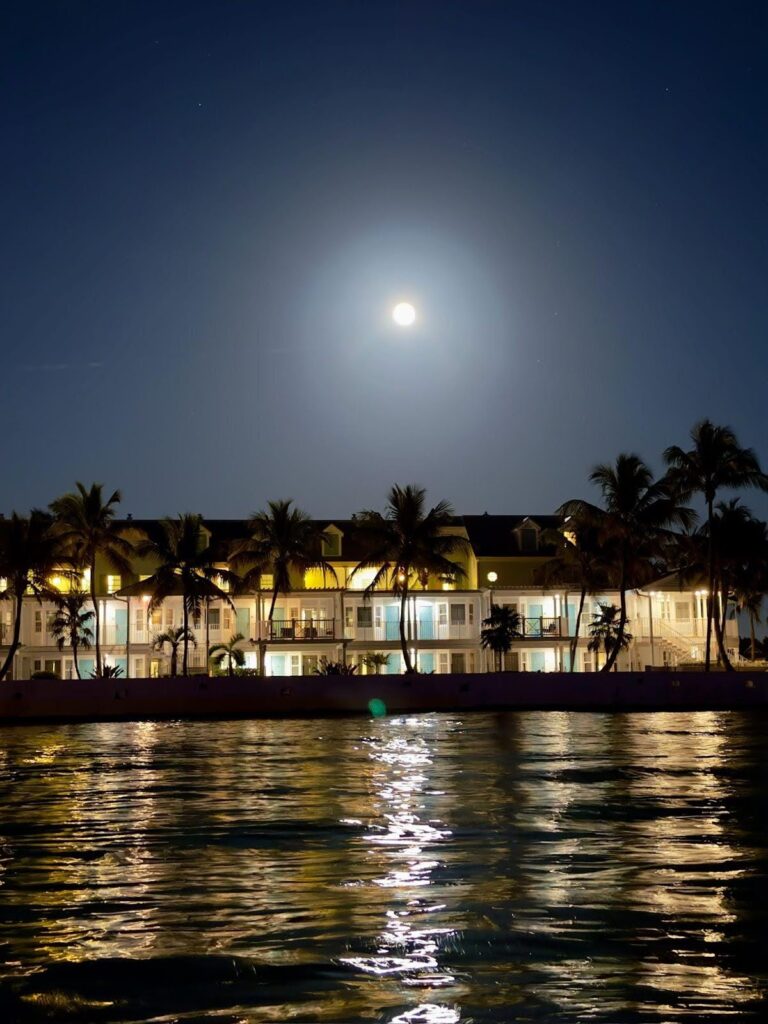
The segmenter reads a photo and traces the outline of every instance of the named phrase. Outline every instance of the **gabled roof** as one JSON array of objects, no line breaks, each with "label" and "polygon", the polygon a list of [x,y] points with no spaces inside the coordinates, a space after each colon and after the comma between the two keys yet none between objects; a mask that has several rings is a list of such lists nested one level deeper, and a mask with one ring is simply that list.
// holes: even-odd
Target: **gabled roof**
[{"label": "gabled roof", "polygon": [[541,544],[536,552],[522,551],[520,544],[520,535],[514,531],[529,527],[537,527],[542,531],[558,528],[562,523],[561,517],[553,515],[484,515],[462,516],[473,549],[477,557],[500,557],[542,555],[547,555],[553,552],[552,546]]}]

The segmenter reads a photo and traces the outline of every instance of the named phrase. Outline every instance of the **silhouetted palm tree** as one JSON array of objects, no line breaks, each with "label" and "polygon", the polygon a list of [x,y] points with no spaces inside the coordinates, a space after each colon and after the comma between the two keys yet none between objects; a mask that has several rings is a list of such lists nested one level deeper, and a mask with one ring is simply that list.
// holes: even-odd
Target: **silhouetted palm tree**
[{"label": "silhouetted palm tree", "polygon": [[99,557],[103,558],[117,573],[126,574],[132,570],[131,557],[134,552],[133,545],[120,534],[118,525],[114,521],[116,511],[115,507],[121,500],[120,491],[114,491],[106,503],[102,496],[103,484],[94,484],[87,490],[82,483],[76,482],[77,491],[65,494],[51,503],[50,508],[56,519],[56,530],[62,545],[71,560],[78,568],[90,570],[90,595],[94,610],[96,673],[100,675],[102,669],[100,611],[97,595],[96,565]]},{"label": "silhouetted palm tree", "polygon": [[592,472],[589,479],[602,490],[604,509],[579,500],[565,503],[561,508],[566,515],[593,516],[599,522],[601,540],[614,558],[613,570],[619,591],[619,619],[615,646],[608,655],[603,671],[610,671],[624,645],[622,641],[627,618],[626,593],[628,587],[642,585],[652,573],[653,559],[661,554],[670,526],[690,527],[696,519],[693,511],[680,505],[667,477],[655,482],[648,466],[635,454],[619,454],[614,465],[600,464]]},{"label": "silhouetted palm tree", "polygon": [[626,649],[633,639],[632,635],[626,631],[626,618],[622,624],[621,609],[614,604],[599,604],[600,612],[594,615],[592,623],[589,625],[590,639],[588,643],[588,650],[596,654],[596,665],[600,650],[604,651],[606,660],[603,671],[615,663],[616,657],[614,652]]},{"label": "silhouetted palm tree", "polygon": [[368,595],[384,582],[400,600],[399,629],[401,646],[406,672],[413,672],[406,634],[406,611],[410,584],[429,575],[457,579],[465,575],[463,567],[450,556],[467,551],[468,543],[464,537],[448,532],[455,514],[448,502],[442,501],[427,511],[425,489],[412,485],[402,487],[395,485],[390,491],[384,515],[374,510],[363,510],[356,518],[356,525],[368,554],[359,562],[351,574],[367,568],[376,568],[376,574],[366,590]]},{"label": "silhouetted palm tree", "polygon": [[59,651],[63,651],[65,646],[69,646],[72,652],[76,677],[81,680],[78,658],[79,649],[90,650],[94,637],[93,631],[89,626],[95,615],[92,610],[84,610],[85,603],[89,600],[89,595],[79,590],[73,590],[56,598],[57,610],[50,624],[50,632],[55,637]]},{"label": "silhouetted palm tree", "polygon": [[209,662],[220,669],[226,661],[227,672],[230,677],[235,675],[235,668],[243,668],[245,664],[245,653],[239,645],[245,640],[244,634],[238,632],[230,637],[229,642],[212,645],[209,650]]},{"label": "silhouetted palm tree", "polygon": [[243,568],[242,581],[243,588],[260,589],[262,576],[266,571],[272,574],[272,594],[268,617],[270,635],[277,598],[279,594],[288,595],[292,589],[292,573],[303,574],[312,569],[319,569],[337,578],[333,565],[322,556],[322,542],[326,534],[301,510],[293,506],[292,499],[269,501],[267,509],[254,514],[247,525],[251,535],[235,545],[230,556],[232,563]]},{"label": "silhouetted palm tree", "polygon": [[[548,559],[537,575],[546,587],[555,583],[578,591],[579,597],[576,617],[569,643],[569,669],[574,672],[582,617],[587,595],[603,592],[610,580],[610,557],[603,534],[602,523],[603,512],[582,504],[567,515],[561,529],[546,531],[543,540],[555,547],[553,558]],[[556,514],[565,515],[562,507]]]},{"label": "silhouetted palm tree", "polygon": [[[715,568],[715,592],[720,594],[721,608],[713,614],[713,626],[721,662],[727,670],[733,670],[725,642],[725,630],[731,600],[736,600],[738,593],[754,592],[762,588],[765,593],[768,556],[768,536],[766,532],[766,524],[755,518],[738,498],[716,504],[711,525]],[[704,533],[709,534],[709,524],[705,524]]]},{"label": "silhouetted palm tree", "polygon": [[164,653],[167,645],[170,649],[170,675],[174,678],[178,673],[178,653],[181,646],[185,646],[191,642],[193,646],[197,647],[197,642],[193,632],[185,627],[177,627],[155,635],[152,641],[152,649]]},{"label": "silhouetted palm tree", "polygon": [[229,570],[216,567],[214,563],[214,553],[206,541],[202,516],[195,514],[183,514],[174,519],[162,519],[156,534],[137,546],[137,552],[142,557],[149,557],[159,562],[156,572],[140,583],[142,591],[151,595],[148,611],[150,612],[170,596],[180,595],[182,599],[182,637],[183,649],[182,674],[187,677],[189,641],[192,636],[189,626],[190,615],[199,615],[202,603],[208,599],[221,600],[234,607],[229,595],[213,581],[217,577],[235,586],[238,578]]},{"label": "silhouetted palm tree", "polygon": [[483,620],[481,634],[481,645],[484,649],[493,651],[495,655],[496,667],[497,671],[501,671],[503,667],[503,656],[508,653],[514,640],[522,635],[522,617],[517,611],[507,607],[493,604],[491,608],[489,617]]},{"label": "silhouetted palm tree", "polygon": [[708,533],[708,578],[705,670],[709,672],[711,663],[711,639],[714,614],[715,576],[716,572],[713,527],[715,500],[722,489],[740,489],[753,486],[768,491],[768,477],[763,473],[756,455],[752,449],[741,447],[734,431],[729,426],[718,426],[706,419],[694,425],[690,434],[692,446],[687,452],[678,446],[671,446],[664,451],[664,458],[669,468],[667,477],[683,501],[695,494],[702,494],[706,505]]},{"label": "silhouetted palm tree", "polygon": [[61,554],[58,542],[52,531],[52,517],[39,510],[33,510],[27,518],[14,513],[7,519],[0,520],[0,577],[6,581],[6,587],[0,594],[0,598],[12,600],[14,604],[12,633],[7,653],[0,669],[0,680],[4,679],[12,666],[14,658],[20,646],[20,635],[24,595],[31,595],[40,602],[44,599],[52,599],[55,595],[49,581],[52,574],[60,570]]}]

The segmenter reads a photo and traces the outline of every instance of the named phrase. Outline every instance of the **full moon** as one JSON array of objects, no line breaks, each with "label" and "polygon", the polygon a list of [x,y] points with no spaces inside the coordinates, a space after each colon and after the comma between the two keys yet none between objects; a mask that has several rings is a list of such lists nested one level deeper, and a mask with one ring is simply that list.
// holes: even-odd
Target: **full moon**
[{"label": "full moon", "polygon": [[401,302],[394,307],[392,314],[394,321],[400,326],[409,326],[413,324],[416,318],[416,311],[414,306],[407,302]]}]

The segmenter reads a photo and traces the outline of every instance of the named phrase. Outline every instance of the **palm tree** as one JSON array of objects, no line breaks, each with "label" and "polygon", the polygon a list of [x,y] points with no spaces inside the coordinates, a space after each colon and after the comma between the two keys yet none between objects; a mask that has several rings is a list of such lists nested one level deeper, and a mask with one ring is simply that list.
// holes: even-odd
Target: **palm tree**
[{"label": "palm tree", "polygon": [[464,568],[450,556],[468,550],[468,541],[462,537],[446,531],[452,524],[454,513],[449,503],[443,501],[426,511],[426,490],[414,485],[402,487],[395,485],[390,491],[384,515],[374,510],[364,510],[356,518],[357,527],[368,553],[354,569],[351,575],[366,568],[375,568],[376,572],[365,593],[370,594],[383,582],[389,584],[394,594],[400,598],[399,629],[401,648],[407,674],[413,672],[406,632],[406,612],[410,583],[431,576],[456,579],[465,576]]},{"label": "palm tree", "polygon": [[152,649],[164,653],[167,644],[170,648],[170,674],[173,678],[178,675],[178,653],[181,646],[191,642],[193,646],[197,647],[197,642],[193,632],[185,627],[179,627],[157,634],[152,641]]},{"label": "palm tree", "polygon": [[511,648],[513,640],[521,636],[522,619],[520,613],[510,608],[493,604],[491,608],[489,617],[483,620],[484,627],[481,631],[481,647],[494,651],[496,662],[496,670],[500,672],[503,666],[503,657]]},{"label": "palm tree", "polygon": [[590,639],[587,646],[589,651],[595,653],[597,659],[600,650],[604,650],[606,661],[602,671],[607,671],[606,666],[614,664],[616,659],[615,651],[626,649],[634,638],[626,629],[626,619],[622,622],[621,609],[614,604],[599,604],[600,612],[594,615],[592,623],[589,625]]},{"label": "palm tree", "polygon": [[103,558],[119,574],[128,574],[132,569],[131,558],[134,552],[133,545],[119,533],[120,528],[115,521],[116,506],[121,500],[121,493],[116,489],[105,503],[102,495],[103,485],[94,483],[88,490],[81,482],[76,482],[77,492],[64,494],[49,505],[56,519],[56,528],[60,541],[72,562],[80,568],[90,570],[90,595],[94,610],[96,673],[100,675],[102,669],[100,611],[97,595],[96,563],[99,557]]},{"label": "palm tree", "polygon": [[389,662],[389,655],[382,652],[371,652],[363,656],[361,660],[364,666],[374,674],[379,675],[382,668],[388,666]]},{"label": "palm tree", "polygon": [[81,680],[78,658],[79,649],[90,650],[94,637],[93,631],[89,626],[95,615],[92,610],[84,610],[85,603],[89,599],[88,595],[79,590],[72,591],[55,599],[58,609],[50,624],[50,631],[56,640],[59,651],[63,651],[65,646],[69,646],[72,652],[76,677]]},{"label": "palm tree", "polygon": [[209,650],[209,660],[215,667],[220,669],[226,660],[228,676],[234,676],[236,668],[243,668],[245,664],[245,653],[239,646],[245,639],[244,635],[238,632],[232,636],[228,642],[211,646]]},{"label": "palm tree", "polygon": [[622,641],[627,619],[626,593],[630,585],[642,585],[655,571],[654,559],[660,556],[670,535],[667,528],[676,525],[687,528],[696,520],[693,511],[680,505],[675,492],[667,477],[655,482],[649,468],[636,454],[619,454],[614,465],[604,464],[596,466],[589,479],[602,490],[604,510],[581,500],[566,502],[562,507],[563,513],[594,517],[598,522],[601,541],[611,553],[621,603],[615,645],[608,655],[603,671],[610,671],[624,646]]},{"label": "palm tree", "polygon": [[278,595],[291,593],[293,573],[303,574],[312,569],[320,569],[336,578],[334,566],[321,555],[325,533],[301,510],[293,506],[292,499],[269,501],[267,509],[254,514],[248,524],[249,536],[234,546],[230,556],[232,563],[245,569],[242,578],[242,588],[260,589],[262,574],[269,570],[273,578],[272,594],[268,617],[268,632],[271,637],[274,612]]},{"label": "palm tree", "polygon": [[[603,513],[596,515],[591,508],[583,506],[566,516],[562,528],[545,532],[544,541],[555,546],[555,554],[544,565],[539,574],[545,586],[556,583],[579,591],[579,598],[576,617],[569,643],[569,669],[574,672],[582,617],[587,595],[601,592],[608,585],[610,561],[601,530]],[[556,514],[566,515],[561,507]]]},{"label": "palm tree", "polygon": [[214,553],[205,540],[202,516],[195,514],[183,514],[174,519],[162,519],[155,534],[136,547],[139,556],[153,558],[158,564],[155,573],[140,583],[141,591],[151,595],[148,612],[159,606],[170,596],[180,595],[182,599],[182,629],[181,638],[183,645],[182,674],[187,677],[189,641],[194,637],[189,628],[189,616],[199,615],[202,602],[211,599],[223,600],[234,607],[227,593],[213,581],[216,576],[233,585],[239,579],[229,570],[217,568],[214,564]]},{"label": "palm tree", "polygon": [[30,594],[39,601],[55,596],[49,582],[50,576],[58,570],[61,560],[59,546],[51,528],[53,519],[42,510],[32,510],[28,517],[19,516],[14,512],[10,518],[0,521],[0,577],[6,581],[6,587],[0,597],[14,601],[14,608],[11,641],[0,671],[0,680],[5,678],[12,666],[14,658],[20,646],[21,621],[24,596]]},{"label": "palm tree", "polygon": [[750,634],[749,658],[754,661],[757,657],[756,623],[762,623],[762,604],[765,592],[747,589],[736,591],[735,605],[737,612],[748,615]]},{"label": "palm tree", "polygon": [[741,447],[734,431],[729,426],[718,426],[706,419],[695,424],[690,433],[692,446],[687,452],[678,446],[668,447],[663,454],[668,467],[667,477],[683,501],[695,494],[701,494],[705,502],[707,514],[708,540],[707,560],[708,576],[705,670],[709,672],[711,663],[711,641],[714,611],[715,577],[716,573],[713,524],[715,503],[718,493],[723,489],[739,489],[750,487],[768,490],[768,477],[763,473],[756,455],[752,449]]},{"label": "palm tree", "polygon": [[730,601],[737,598],[739,594],[746,595],[745,605],[751,604],[759,610],[760,599],[768,588],[768,535],[766,531],[766,524],[755,518],[738,498],[716,504],[712,524],[712,542],[715,564],[715,592],[720,594],[721,606],[719,614],[713,614],[713,626],[720,659],[726,670],[733,670],[725,643],[725,627],[729,612]]}]

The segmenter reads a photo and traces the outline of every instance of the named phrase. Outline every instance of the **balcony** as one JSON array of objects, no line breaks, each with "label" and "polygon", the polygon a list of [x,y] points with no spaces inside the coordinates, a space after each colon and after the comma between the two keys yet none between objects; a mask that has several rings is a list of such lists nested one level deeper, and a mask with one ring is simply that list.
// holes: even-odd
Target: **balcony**
[{"label": "balcony", "polygon": [[276,641],[327,641],[336,639],[335,618],[310,620],[292,619],[273,620],[271,623],[267,621],[262,623],[261,638],[269,642]]},{"label": "balcony", "polygon": [[546,639],[558,639],[569,636],[567,628],[563,629],[565,624],[561,617],[530,616],[521,618],[521,636],[525,638]]}]

